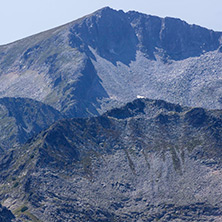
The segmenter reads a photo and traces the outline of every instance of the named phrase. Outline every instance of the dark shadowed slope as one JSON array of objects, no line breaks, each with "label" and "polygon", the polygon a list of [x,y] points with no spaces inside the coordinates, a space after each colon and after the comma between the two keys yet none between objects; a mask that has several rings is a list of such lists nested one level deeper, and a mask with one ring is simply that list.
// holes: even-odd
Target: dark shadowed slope
[{"label": "dark shadowed slope", "polygon": [[33,136],[37,134],[42,130],[48,127],[57,120],[62,119],[62,115],[58,111],[51,107],[40,102],[25,98],[2,98],[0,101],[0,132],[1,130],[0,139],[0,146],[2,150],[6,150],[13,147],[13,146],[17,145],[17,146],[24,143]]},{"label": "dark shadowed slope", "polygon": [[2,206],[0,203],[0,222],[11,222],[13,218],[14,220],[15,218],[15,217],[7,208],[3,207]]}]

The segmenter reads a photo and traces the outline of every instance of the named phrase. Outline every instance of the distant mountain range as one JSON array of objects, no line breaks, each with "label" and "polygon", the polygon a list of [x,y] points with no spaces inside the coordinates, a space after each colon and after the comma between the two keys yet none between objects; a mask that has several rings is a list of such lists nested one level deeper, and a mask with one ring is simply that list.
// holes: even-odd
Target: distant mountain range
[{"label": "distant mountain range", "polygon": [[102,222],[125,221],[222,221],[221,183],[222,177],[222,65],[222,32],[216,32],[173,18],[161,18],[132,11],[126,13],[106,7],[68,24],[0,47],[0,218],[0,222],[12,221],[21,222],[98,221]]}]

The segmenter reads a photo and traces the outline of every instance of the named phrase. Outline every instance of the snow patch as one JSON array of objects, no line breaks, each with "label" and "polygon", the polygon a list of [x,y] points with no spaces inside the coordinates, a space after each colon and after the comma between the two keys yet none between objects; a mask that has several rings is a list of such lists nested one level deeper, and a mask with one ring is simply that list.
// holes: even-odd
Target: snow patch
[{"label": "snow patch", "polygon": [[145,98],[145,96],[137,95],[137,98],[140,99],[141,98]]}]

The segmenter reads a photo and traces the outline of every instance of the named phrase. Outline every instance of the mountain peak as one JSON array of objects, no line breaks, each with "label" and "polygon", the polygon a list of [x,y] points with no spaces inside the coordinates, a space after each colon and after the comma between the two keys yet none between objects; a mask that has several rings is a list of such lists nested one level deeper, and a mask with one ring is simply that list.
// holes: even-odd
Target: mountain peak
[{"label": "mountain peak", "polygon": [[102,8],[97,10],[98,11],[93,12],[95,13],[104,12],[112,11],[116,11],[116,10],[108,6],[106,6]]},{"label": "mountain peak", "polygon": [[105,14],[112,13],[124,13],[124,11],[122,10],[117,10],[112,8],[108,6],[104,7],[94,12],[93,14],[104,14],[107,13]]},{"label": "mountain peak", "polygon": [[[149,98],[162,99],[176,103],[180,103],[184,105],[201,106],[200,100],[192,102],[195,97],[183,93],[181,86],[188,87],[190,79],[194,79],[190,73],[196,73],[197,69],[207,63],[203,60],[203,65],[194,66],[195,59],[219,48],[222,33],[210,30],[197,26],[188,24],[180,19],[168,18],[161,18],[131,11],[127,13],[113,9],[109,7],[105,7],[87,16],[63,26],[39,34],[0,48],[0,83],[6,83],[5,87],[0,87],[0,96],[21,97],[27,97],[47,103],[70,117],[97,115],[107,110],[103,108],[108,100],[113,102],[113,97],[118,102],[128,102],[129,98],[134,100],[139,94]],[[219,92],[214,98],[209,97],[209,101],[216,109],[222,104]],[[213,73],[209,65],[198,72],[199,80],[206,78],[207,82],[209,78],[201,74],[207,69],[209,74]],[[185,71],[181,73],[180,63],[175,62],[182,61],[183,67],[187,67],[187,58],[193,61]],[[202,96],[208,90],[197,89]],[[185,76],[180,79],[174,73],[180,73]],[[177,64],[175,70],[167,64]],[[162,77],[166,79],[162,82],[156,81]],[[189,93],[197,93],[194,89]],[[205,107],[209,107],[207,101]],[[165,78],[170,75],[170,78]]]}]

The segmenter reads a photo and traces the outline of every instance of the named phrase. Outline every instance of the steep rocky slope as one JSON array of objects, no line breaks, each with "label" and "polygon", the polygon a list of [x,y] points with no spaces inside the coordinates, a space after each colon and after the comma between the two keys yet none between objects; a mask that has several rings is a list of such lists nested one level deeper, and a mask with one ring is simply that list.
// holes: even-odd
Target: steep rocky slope
[{"label": "steep rocky slope", "polygon": [[216,32],[194,25],[190,25],[178,19],[170,18],[161,18],[134,12],[115,11],[109,8],[103,8],[97,12],[65,25],[4,46],[0,46],[0,96],[27,97],[47,103],[70,117],[77,117],[97,115],[113,107],[141,96],[151,98],[160,99],[191,106],[201,106],[209,108],[221,108],[221,79],[222,75],[221,64],[222,57],[221,48],[221,32]]},{"label": "steep rocky slope", "polygon": [[63,117],[58,111],[51,107],[40,102],[25,98],[1,98],[0,101],[0,151],[2,152],[5,150],[12,148],[12,146],[17,146],[24,143],[33,136],[37,134],[42,130],[47,128],[53,123]]},{"label": "steep rocky slope", "polygon": [[52,125],[20,149],[12,150],[0,161],[0,173],[1,197],[4,205],[10,208],[17,217],[24,218],[29,221],[140,221],[221,221],[222,215],[222,208],[221,195],[222,191],[221,182],[222,176],[221,172],[222,162],[221,148],[222,124],[222,110],[211,111],[200,108],[193,108],[183,107],[159,100],[138,99],[118,109],[114,109],[98,117],[62,120]]}]

